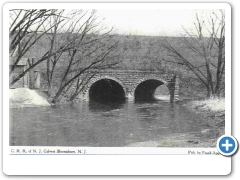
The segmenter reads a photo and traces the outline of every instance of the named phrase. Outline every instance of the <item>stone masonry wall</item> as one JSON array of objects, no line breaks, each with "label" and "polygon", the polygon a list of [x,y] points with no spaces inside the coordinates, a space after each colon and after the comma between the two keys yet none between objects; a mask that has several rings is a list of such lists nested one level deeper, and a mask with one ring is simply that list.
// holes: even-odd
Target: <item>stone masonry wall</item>
[{"label": "stone masonry wall", "polygon": [[[135,90],[139,84],[147,80],[151,79],[160,81],[164,84],[169,88],[170,96],[170,100],[171,102],[175,101],[179,101],[179,78],[177,75],[171,74],[165,74],[162,72],[137,71],[118,71],[114,70],[116,71],[101,71],[96,74],[87,84],[83,89],[83,90],[79,95],[79,99],[85,101],[89,101],[89,91],[91,87],[91,85],[98,81],[102,79],[110,79],[115,81],[119,83],[123,88],[125,92],[126,99],[130,101],[134,101],[134,94]],[[94,72],[88,72],[90,74]]]}]

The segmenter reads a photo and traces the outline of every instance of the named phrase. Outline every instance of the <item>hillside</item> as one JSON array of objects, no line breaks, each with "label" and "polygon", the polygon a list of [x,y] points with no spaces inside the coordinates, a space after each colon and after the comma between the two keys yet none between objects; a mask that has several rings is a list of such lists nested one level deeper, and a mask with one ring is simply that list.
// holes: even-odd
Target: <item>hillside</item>
[{"label": "hillside", "polygon": [[[190,60],[193,65],[198,66],[201,64],[198,57],[194,56],[190,51],[188,51],[183,42],[183,38],[179,37],[163,37],[141,36],[128,36],[116,35],[111,37],[113,41],[118,41],[118,49],[114,58],[120,63],[115,66],[111,69],[136,70],[144,70],[157,71],[161,69],[167,72],[180,74],[181,78],[180,89],[180,95],[188,97],[205,97],[206,93],[203,86],[191,71],[190,71],[185,67],[181,65],[170,62],[175,60],[168,52],[164,47],[165,39],[172,44],[177,48]],[[49,47],[48,37],[42,37],[38,43],[31,48],[29,52],[26,56],[30,57],[34,57],[36,60],[42,56],[46,51]],[[66,67],[66,63],[67,59],[62,58],[59,62],[56,68],[57,70],[55,74],[55,82],[57,82]],[[43,86],[46,86],[46,62],[43,62],[37,67],[42,73],[43,83],[42,81]],[[86,66],[89,60],[85,59],[82,63],[82,67]],[[58,34],[60,40],[63,34]]]}]

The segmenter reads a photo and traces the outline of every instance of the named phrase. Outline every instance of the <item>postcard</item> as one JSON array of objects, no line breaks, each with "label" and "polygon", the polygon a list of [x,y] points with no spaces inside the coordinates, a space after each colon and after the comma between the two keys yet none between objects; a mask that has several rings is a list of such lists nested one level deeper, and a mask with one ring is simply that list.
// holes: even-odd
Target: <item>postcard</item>
[{"label": "postcard", "polygon": [[231,171],[231,157],[237,150],[237,141],[231,134],[231,6],[226,3],[6,3],[3,8],[3,42],[10,45],[3,47],[3,98],[4,102],[3,113],[3,172],[8,175],[228,175]]}]

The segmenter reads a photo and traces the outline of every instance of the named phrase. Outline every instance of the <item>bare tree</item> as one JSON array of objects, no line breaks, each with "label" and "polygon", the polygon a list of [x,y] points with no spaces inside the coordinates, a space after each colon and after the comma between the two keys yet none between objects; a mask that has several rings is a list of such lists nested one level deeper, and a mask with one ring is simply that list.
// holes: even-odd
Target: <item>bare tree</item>
[{"label": "bare tree", "polygon": [[[186,66],[201,82],[205,86],[208,93],[207,96],[210,97],[219,97],[221,92],[221,84],[223,83],[223,79],[225,71],[225,14],[223,10],[218,11],[220,12],[213,12],[208,16],[207,20],[202,20],[197,12],[195,17],[196,21],[194,24],[196,33],[192,33],[184,28],[186,35],[182,35],[181,42],[180,44],[184,47],[179,47],[175,46],[165,38],[165,43],[164,47],[168,50],[169,54],[169,58],[167,61],[181,65]],[[209,34],[205,38],[204,36],[205,32]]]},{"label": "bare tree", "polygon": [[[74,100],[83,88],[92,77],[100,70],[108,67],[108,68],[119,63],[120,62],[116,60],[115,56],[117,56],[117,42],[106,42],[102,44],[96,42],[90,46],[88,51],[82,51],[78,49],[75,49],[69,52],[68,63],[67,68],[63,72],[60,84],[56,93],[51,103],[56,103],[61,100],[61,98],[71,87],[73,88],[71,93],[70,101]],[[103,37],[98,39],[101,43]]]},{"label": "bare tree", "polygon": [[[87,74],[86,70],[94,69],[94,75],[101,69],[115,65],[120,61],[116,61],[117,47],[118,42],[114,39],[114,35],[110,35],[112,28],[108,29],[100,25],[102,24],[101,20],[96,15],[96,10],[88,11],[76,10],[78,11],[72,11],[66,15],[68,19],[62,26],[60,22],[65,10],[61,11],[61,16],[53,17],[49,20],[49,24],[56,24],[51,33],[47,34],[50,44],[50,54],[55,54],[47,59],[47,69],[48,93],[53,96],[52,103],[56,103],[60,101],[64,95],[68,94],[70,101],[73,101],[81,91],[86,83],[83,73]],[[57,53],[59,46],[71,43],[71,46],[68,50]],[[94,76],[87,76],[88,81]],[[55,84],[55,90],[52,90],[53,84]]]},{"label": "bare tree", "polygon": [[[10,42],[9,47],[10,55],[14,55],[12,54],[17,51],[17,54],[15,54],[17,57],[15,62],[19,61],[32,46],[45,34],[43,33],[42,32],[40,36],[36,36],[36,34],[42,31],[41,27],[49,18],[55,15],[56,11],[57,10],[43,10],[45,9],[39,10],[33,9],[27,10],[19,9],[21,10],[13,9],[15,10],[10,10],[10,23],[9,32]],[[48,29],[44,32],[46,33],[53,27],[48,27]]]},{"label": "bare tree", "polygon": [[[55,16],[59,17],[61,14],[55,9],[15,9],[10,11],[10,21],[9,34],[10,42],[9,47],[10,57],[13,62],[13,67],[12,65],[9,74],[11,75],[21,58],[25,56],[35,44],[55,27],[66,19],[62,19],[53,24],[47,25],[50,18],[55,17]],[[20,79],[28,72],[39,64],[53,56],[57,54],[65,51],[71,48],[70,43],[60,47],[54,52],[52,52],[51,48],[45,52],[32,64],[23,72],[19,76],[15,78],[10,80],[10,87]]]},{"label": "bare tree", "polygon": [[[61,10],[12,10],[11,16],[12,20],[10,26],[10,37],[11,41],[10,45],[11,53],[16,60],[14,64],[15,66],[22,57],[34,47],[38,48],[38,42],[40,38],[44,39],[45,49],[30,67],[9,83],[12,85],[25,75],[28,72],[42,62],[46,62],[46,69],[48,92],[53,97],[52,102],[55,103],[59,102],[66,93],[70,94],[70,101],[74,100],[81,91],[86,83],[85,80],[89,81],[93,74],[96,74],[100,69],[112,66],[118,64],[119,60],[116,60],[118,42],[111,33],[113,28],[106,28],[101,25],[102,21],[96,16],[96,10],[87,11],[81,10],[73,10],[69,11]],[[96,71],[89,76],[82,78],[87,71],[93,69]],[[17,53],[15,53],[15,49],[19,49]],[[23,34],[24,31],[29,32]],[[53,90],[53,85],[56,90]],[[28,26],[24,27],[26,23]],[[12,71],[15,70],[13,66]]]}]

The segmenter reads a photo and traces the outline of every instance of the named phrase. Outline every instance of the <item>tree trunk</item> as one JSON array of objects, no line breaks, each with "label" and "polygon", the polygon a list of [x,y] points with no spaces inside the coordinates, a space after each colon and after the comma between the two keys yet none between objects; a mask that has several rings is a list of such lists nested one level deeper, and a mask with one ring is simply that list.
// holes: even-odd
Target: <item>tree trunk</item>
[{"label": "tree trunk", "polygon": [[48,85],[48,89],[47,92],[49,96],[51,93],[52,87],[50,77],[50,59],[48,59],[47,62],[47,79],[48,83],[47,81]]},{"label": "tree trunk", "polygon": [[59,98],[61,94],[62,90],[59,90],[55,96],[54,97],[52,101],[53,104],[57,104],[55,103],[59,102]]}]

